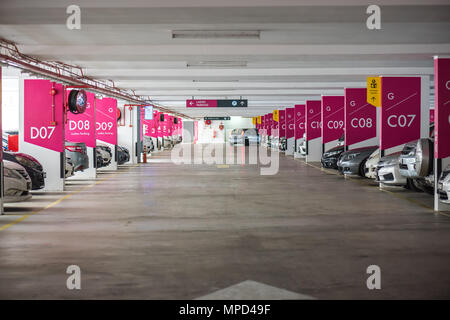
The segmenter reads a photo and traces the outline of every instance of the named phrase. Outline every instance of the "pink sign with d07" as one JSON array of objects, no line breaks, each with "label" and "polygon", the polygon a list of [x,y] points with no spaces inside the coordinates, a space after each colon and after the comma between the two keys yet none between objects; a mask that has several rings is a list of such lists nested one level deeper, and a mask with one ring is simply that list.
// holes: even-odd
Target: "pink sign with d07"
[{"label": "pink sign with d07", "polygon": [[[87,104],[86,108],[84,112],[79,114],[74,114],[71,112],[67,112],[67,120],[65,128],[65,140],[73,142],[84,142],[87,147],[96,148],[96,139],[95,116],[95,107],[96,101],[95,94],[90,92],[86,92],[87,98]],[[66,90],[66,98],[67,98],[71,90]]]},{"label": "pink sign with d07", "polygon": [[383,150],[403,144],[420,138],[421,114],[421,79],[418,77],[382,77],[381,84],[382,95],[381,102],[381,119],[380,142],[380,149]]},{"label": "pink sign with d07", "polygon": [[115,145],[117,144],[117,117],[116,119],[117,111],[117,100],[112,98],[105,98],[96,100],[96,129],[97,139],[102,141],[108,143]]},{"label": "pink sign with d07", "polygon": [[58,152],[63,152],[63,130],[64,126],[63,119],[63,86],[47,80],[29,79],[24,80],[24,141],[44,148]]}]

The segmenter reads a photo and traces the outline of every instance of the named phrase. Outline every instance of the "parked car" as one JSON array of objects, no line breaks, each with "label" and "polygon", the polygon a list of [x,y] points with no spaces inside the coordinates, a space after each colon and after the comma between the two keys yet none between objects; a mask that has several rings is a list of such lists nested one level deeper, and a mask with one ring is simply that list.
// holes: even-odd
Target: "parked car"
[{"label": "parked car", "polygon": [[155,148],[154,143],[152,138],[147,136],[144,136],[143,140],[143,144],[147,151],[147,153],[153,152]]},{"label": "parked car", "polygon": [[118,164],[121,165],[129,161],[130,161],[130,156],[129,151],[127,148],[119,146],[117,146],[118,150]]},{"label": "parked car", "polygon": [[365,163],[365,167],[364,174],[365,172],[365,177],[371,179],[376,179],[376,172],[378,164],[380,160],[380,149],[378,148],[368,157]]},{"label": "parked car", "polygon": [[65,143],[65,152],[67,156],[69,156],[74,166],[74,171],[82,171],[89,168],[89,159],[87,153],[86,144],[84,143],[79,143],[67,141]]},{"label": "parked car", "polygon": [[443,171],[440,177],[438,184],[438,191],[441,203],[442,202],[448,204],[450,204],[450,165],[448,165]]},{"label": "parked car", "polygon": [[405,144],[400,156],[400,172],[403,176],[413,178],[425,177],[425,176],[429,175],[433,168],[433,143],[432,139],[426,138],[421,139],[417,140]]},{"label": "parked car", "polygon": [[368,147],[364,147],[355,149],[348,151],[342,153],[338,160],[337,166],[339,172],[345,175],[358,176],[365,177],[365,163],[367,159],[379,146],[370,146]]},{"label": "parked car", "polygon": [[229,143],[233,145],[239,144],[243,144],[247,146],[251,144],[259,144],[259,140],[260,138],[258,133],[256,129],[250,128],[246,128],[242,129],[233,129],[230,134],[229,139]]},{"label": "parked car", "polygon": [[4,172],[4,196],[3,200],[5,203],[18,202],[27,200],[32,197],[31,193],[32,183],[30,178],[25,168],[17,163],[7,160],[3,160]]},{"label": "parked car", "polygon": [[[376,181],[387,185],[396,186],[409,186],[410,184],[405,177],[400,174],[400,170],[399,166],[400,160],[400,151],[392,154],[382,157],[378,163],[376,171]],[[414,186],[411,188],[414,189]]]},{"label": "parked car", "polygon": [[109,146],[101,145],[97,145],[96,148],[96,155],[98,150],[102,158],[102,164],[100,167],[108,166],[111,162],[112,158],[112,152],[110,147]]},{"label": "parked car", "polygon": [[340,156],[344,151],[344,146],[340,145],[337,146],[332,148],[327,151],[323,154],[321,159],[321,163],[324,168],[338,169],[337,164],[338,160]]},{"label": "parked car", "polygon": [[301,156],[306,156],[306,134],[305,132],[303,136],[300,140],[299,138],[299,142],[297,146],[297,152],[300,153]]},{"label": "parked car", "polygon": [[287,139],[284,137],[283,137],[279,139],[279,150],[284,152],[285,150],[286,152],[287,146]]},{"label": "parked car", "polygon": [[96,168],[100,168],[103,167],[103,158],[102,154],[100,150],[96,148],[95,150],[96,152]]},{"label": "parked car", "polygon": [[32,190],[36,190],[44,188],[45,184],[45,173],[41,164],[33,157],[29,155],[21,153],[4,152],[2,157],[6,160],[14,162],[19,164],[24,167],[28,174],[32,182]]},{"label": "parked car", "polygon": [[66,178],[70,177],[74,175],[74,166],[72,161],[71,158],[66,155],[65,160],[65,178]]}]

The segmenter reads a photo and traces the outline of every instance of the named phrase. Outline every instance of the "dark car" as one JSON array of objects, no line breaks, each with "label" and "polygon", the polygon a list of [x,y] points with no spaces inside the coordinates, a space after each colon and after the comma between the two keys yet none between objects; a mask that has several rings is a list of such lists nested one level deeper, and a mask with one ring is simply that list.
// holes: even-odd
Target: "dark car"
[{"label": "dark car", "polygon": [[121,165],[129,161],[130,159],[129,151],[127,148],[119,146],[117,146],[118,154],[118,164]]},{"label": "dark car", "polygon": [[330,149],[323,154],[321,159],[321,163],[324,168],[338,169],[337,163],[340,156],[344,151],[344,146],[337,146]]},{"label": "dark car", "polygon": [[32,184],[32,190],[36,190],[44,188],[45,184],[45,173],[41,164],[33,157],[29,155],[21,153],[4,152],[2,157],[6,160],[14,162],[19,164],[24,167],[30,177]]},{"label": "dark car", "polygon": [[364,147],[355,149],[342,153],[338,160],[337,164],[339,172],[345,175],[349,175],[365,177],[365,163],[368,158],[374,151],[378,149],[378,146],[370,146],[368,147]]},{"label": "dark car", "polygon": [[101,153],[99,149],[96,148],[96,168],[99,168],[103,167],[103,158]]}]

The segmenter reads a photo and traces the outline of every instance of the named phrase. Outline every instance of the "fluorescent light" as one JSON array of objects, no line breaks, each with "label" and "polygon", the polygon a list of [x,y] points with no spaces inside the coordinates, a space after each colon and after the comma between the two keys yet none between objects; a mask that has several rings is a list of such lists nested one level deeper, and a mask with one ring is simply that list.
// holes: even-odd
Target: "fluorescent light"
[{"label": "fluorescent light", "polygon": [[254,30],[172,30],[172,38],[175,39],[260,39],[260,31]]},{"label": "fluorescent light", "polygon": [[247,62],[245,61],[194,61],[190,62],[187,62],[186,67],[194,67],[198,68],[200,67],[209,68],[213,67],[214,68],[226,68],[243,67],[247,67]]}]

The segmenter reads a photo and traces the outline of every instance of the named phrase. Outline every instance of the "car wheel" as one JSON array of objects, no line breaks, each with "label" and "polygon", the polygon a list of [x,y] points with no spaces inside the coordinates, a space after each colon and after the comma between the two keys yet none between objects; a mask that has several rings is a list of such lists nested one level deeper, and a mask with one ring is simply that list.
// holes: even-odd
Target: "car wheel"
[{"label": "car wheel", "polygon": [[407,185],[406,183],[407,188],[411,190],[411,191],[418,192],[422,192],[423,190],[418,187],[414,179],[408,178],[407,179]]},{"label": "car wheel", "polygon": [[360,165],[359,170],[359,174],[361,177],[365,177],[365,165],[367,160],[363,160],[361,164]]}]

